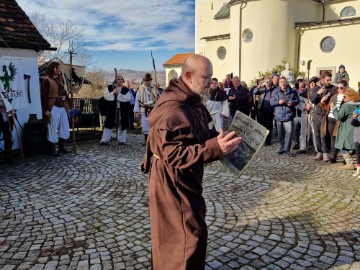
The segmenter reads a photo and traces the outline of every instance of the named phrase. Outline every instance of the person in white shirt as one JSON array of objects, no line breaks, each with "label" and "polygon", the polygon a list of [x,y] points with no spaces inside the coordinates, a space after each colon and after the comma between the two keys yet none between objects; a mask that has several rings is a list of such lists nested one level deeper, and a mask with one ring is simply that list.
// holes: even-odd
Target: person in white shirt
[{"label": "person in white shirt", "polygon": [[145,146],[149,130],[148,117],[150,112],[154,107],[157,100],[158,100],[159,96],[157,89],[152,83],[152,77],[150,73],[146,73],[143,79],[143,84],[141,85],[136,93],[135,101],[134,110],[136,117],[141,117],[142,132],[145,138],[145,143],[143,144]]},{"label": "person in white shirt", "polygon": [[128,88],[124,86],[124,80],[123,76],[119,75],[116,77],[116,81],[112,85],[108,85],[108,87],[105,91],[104,96],[105,100],[110,101],[106,116],[103,133],[100,143],[102,145],[107,145],[110,143],[112,135],[112,131],[114,124],[117,129],[117,137],[118,145],[124,145],[126,141],[127,130],[129,126],[130,103],[131,97],[130,93]]}]

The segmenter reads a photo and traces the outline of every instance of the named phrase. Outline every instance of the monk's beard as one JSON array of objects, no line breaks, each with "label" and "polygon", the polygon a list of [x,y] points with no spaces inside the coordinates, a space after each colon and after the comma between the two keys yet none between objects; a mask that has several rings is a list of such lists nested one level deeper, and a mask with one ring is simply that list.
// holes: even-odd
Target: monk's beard
[{"label": "monk's beard", "polygon": [[210,98],[210,89],[212,88],[208,87],[203,91],[202,91],[200,95],[203,103],[205,104]]}]

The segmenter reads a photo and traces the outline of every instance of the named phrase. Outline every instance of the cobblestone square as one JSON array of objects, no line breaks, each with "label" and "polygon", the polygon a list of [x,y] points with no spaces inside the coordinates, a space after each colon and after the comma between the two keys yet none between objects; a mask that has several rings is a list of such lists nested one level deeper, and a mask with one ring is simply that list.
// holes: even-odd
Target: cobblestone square
[{"label": "cobblestone square", "polygon": [[[147,176],[141,174],[139,167],[144,154],[143,135],[129,135],[127,145],[119,146],[114,142],[108,146],[101,146],[97,143],[85,143],[77,145],[77,154],[68,154],[53,159],[46,156],[34,156],[11,166],[0,165],[0,269],[92,269],[150,269],[150,229],[148,209]],[[206,269],[360,269],[360,179],[352,177],[353,172],[337,170],[338,164],[329,164],[313,160],[311,155],[299,155],[294,158],[277,155],[277,142],[271,146],[263,148],[259,155],[240,178],[235,178],[219,161],[207,166],[204,181],[204,195],[207,205],[207,220],[209,233],[207,263]]]}]

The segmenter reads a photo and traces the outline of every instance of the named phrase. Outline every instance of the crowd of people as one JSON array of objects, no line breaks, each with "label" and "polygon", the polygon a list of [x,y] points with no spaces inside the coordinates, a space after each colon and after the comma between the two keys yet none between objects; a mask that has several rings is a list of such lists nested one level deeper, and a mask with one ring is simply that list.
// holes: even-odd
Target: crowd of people
[{"label": "crowd of people", "polygon": [[[220,82],[214,77],[209,90],[208,99],[205,104],[212,117],[212,121],[209,125],[210,129],[214,126],[217,131],[223,129],[224,117],[232,118],[237,110],[251,117],[270,131],[265,142],[265,146],[271,145],[273,129],[275,127],[279,141],[279,149],[278,154],[292,157],[296,155],[310,153],[310,148],[315,150],[314,160],[333,163],[337,163],[337,158],[340,152],[346,164],[338,169],[349,170],[358,169],[354,176],[359,176],[360,172],[359,146],[360,138],[360,133],[358,121],[360,110],[356,110],[360,105],[358,92],[348,87],[349,75],[341,64],[333,80],[331,72],[323,71],[320,78],[315,76],[307,80],[303,75],[298,76],[294,82],[289,81],[293,75],[286,77],[275,73],[271,76],[259,79],[254,87],[249,89],[245,83],[240,81],[239,77],[228,74],[225,79]],[[288,74],[288,70],[282,73]]]}]

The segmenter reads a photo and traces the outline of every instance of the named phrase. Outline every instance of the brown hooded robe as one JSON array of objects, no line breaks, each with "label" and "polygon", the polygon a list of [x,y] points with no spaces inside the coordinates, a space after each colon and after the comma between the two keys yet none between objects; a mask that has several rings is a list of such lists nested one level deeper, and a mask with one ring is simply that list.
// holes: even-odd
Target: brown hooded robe
[{"label": "brown hooded robe", "polygon": [[216,133],[209,131],[208,127],[211,117],[203,104],[200,96],[188,88],[181,78],[172,80],[168,88],[164,91],[157,104],[149,116],[150,131],[147,143],[147,153],[142,166],[143,173],[149,172],[149,206],[151,227],[153,270],[205,269],[205,263],[207,236],[207,229],[205,221],[206,206],[202,193],[202,181],[204,169],[204,164],[222,158],[221,151],[217,142]]}]

